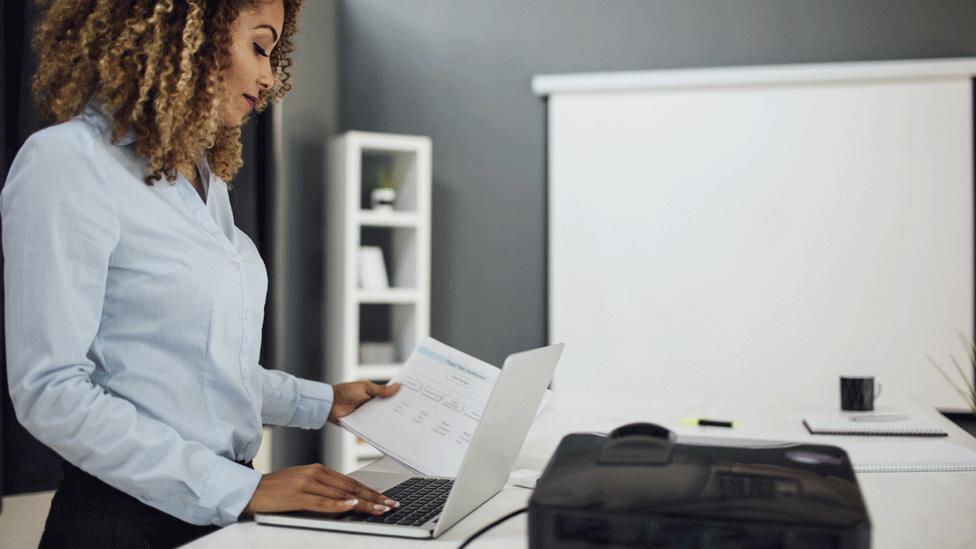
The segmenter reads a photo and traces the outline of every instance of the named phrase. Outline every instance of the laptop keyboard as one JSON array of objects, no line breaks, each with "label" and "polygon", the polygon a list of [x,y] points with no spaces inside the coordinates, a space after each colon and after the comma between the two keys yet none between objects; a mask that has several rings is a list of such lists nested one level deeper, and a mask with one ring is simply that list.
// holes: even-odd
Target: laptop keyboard
[{"label": "laptop keyboard", "polygon": [[352,521],[382,523],[411,526],[420,526],[440,513],[451,489],[454,480],[417,477],[413,477],[385,491],[383,495],[400,503],[399,507],[391,509],[388,513],[376,516],[358,513],[348,515],[347,519]]}]

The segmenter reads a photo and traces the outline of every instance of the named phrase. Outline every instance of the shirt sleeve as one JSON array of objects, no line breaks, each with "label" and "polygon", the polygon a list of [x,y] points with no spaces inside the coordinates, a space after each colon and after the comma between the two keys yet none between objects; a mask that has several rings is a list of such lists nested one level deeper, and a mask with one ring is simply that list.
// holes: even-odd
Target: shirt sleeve
[{"label": "shirt sleeve", "polygon": [[262,421],[267,424],[312,429],[321,429],[327,422],[334,398],[333,387],[325,383],[298,378],[288,373],[276,370],[269,370],[261,367],[263,395]]},{"label": "shirt sleeve", "polygon": [[198,442],[186,440],[174,428],[140,412],[133,403],[102,388],[90,379],[96,366],[87,354],[99,330],[110,257],[120,238],[119,214],[110,190],[96,162],[96,141],[67,123],[32,135],[14,161],[0,199],[5,291],[5,318],[9,387],[17,418],[31,434],[87,473],[153,507],[190,523],[226,525],[235,522],[256,488],[262,474],[223,457]]}]

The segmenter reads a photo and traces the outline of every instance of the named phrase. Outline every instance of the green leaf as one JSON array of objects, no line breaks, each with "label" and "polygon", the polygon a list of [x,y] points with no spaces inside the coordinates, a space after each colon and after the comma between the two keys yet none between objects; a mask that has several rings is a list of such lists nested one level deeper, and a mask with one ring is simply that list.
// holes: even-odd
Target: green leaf
[{"label": "green leaf", "polygon": [[959,388],[951,378],[930,356],[926,355],[926,359],[934,366],[950,385],[963,399],[968,405],[972,405],[973,403],[971,396]]},{"label": "green leaf", "polygon": [[954,356],[950,355],[950,358],[963,381],[963,387],[968,387],[968,391],[970,394],[967,400],[972,405],[976,404],[976,386],[971,385],[967,375],[965,374],[960,365]]}]

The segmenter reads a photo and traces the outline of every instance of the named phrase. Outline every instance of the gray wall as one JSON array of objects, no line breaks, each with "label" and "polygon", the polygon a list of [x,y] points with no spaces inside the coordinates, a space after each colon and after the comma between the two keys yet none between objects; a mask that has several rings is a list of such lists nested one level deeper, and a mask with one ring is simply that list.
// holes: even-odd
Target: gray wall
[{"label": "gray wall", "polygon": [[[337,130],[337,59],[336,2],[332,0],[305,1],[299,20],[299,32],[294,36],[295,48],[291,70],[293,89],[276,108],[281,121],[280,163],[274,196],[277,213],[275,217],[273,257],[264,257],[265,262],[273,265],[271,287],[275,333],[273,366],[305,378],[323,379],[324,345],[324,304],[325,153],[328,140]],[[277,428],[274,435],[273,465],[274,469],[318,461],[321,435],[317,431]]]},{"label": "gray wall", "polygon": [[969,0],[513,0],[354,0],[339,2],[340,128],[431,135],[434,149],[432,309],[432,335],[498,365],[507,353],[546,342],[546,244],[545,121],[544,102],[530,93],[530,77],[543,73],[966,56],[976,55],[976,2]]}]

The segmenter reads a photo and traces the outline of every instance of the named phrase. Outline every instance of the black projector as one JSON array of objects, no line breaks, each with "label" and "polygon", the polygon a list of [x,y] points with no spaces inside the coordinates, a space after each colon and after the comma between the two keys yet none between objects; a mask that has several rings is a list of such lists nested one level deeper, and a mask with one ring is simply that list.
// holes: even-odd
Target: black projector
[{"label": "black projector", "polygon": [[573,433],[563,438],[537,484],[528,506],[530,549],[633,548],[866,549],[870,548],[870,520],[847,454],[836,446],[793,443],[724,442],[713,444],[677,443],[674,433],[654,424],[638,423],[621,426],[607,436]]}]

